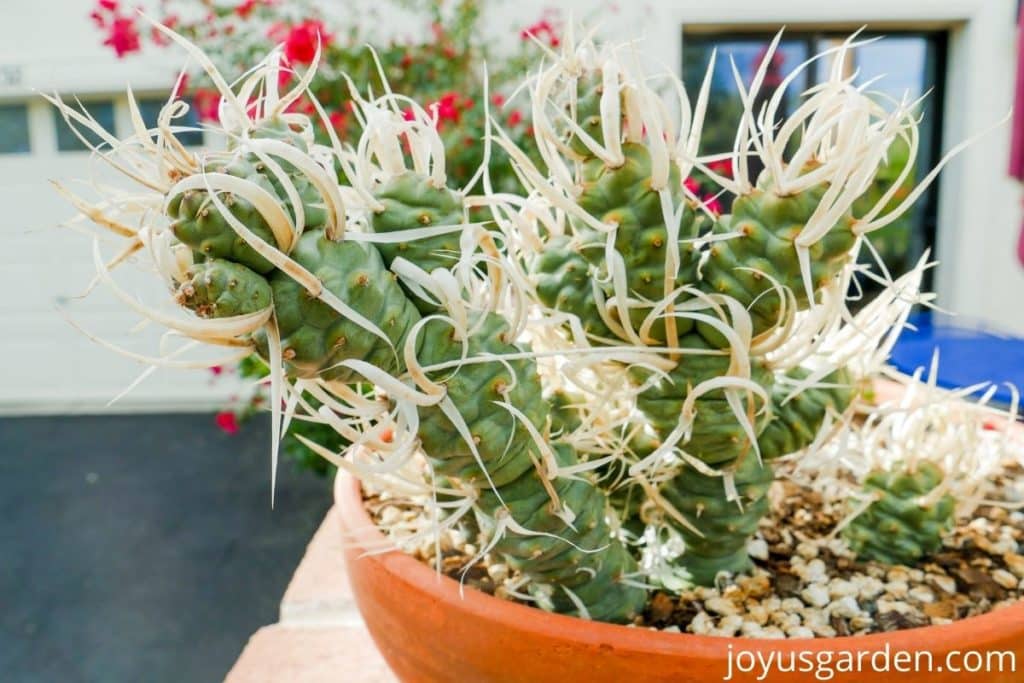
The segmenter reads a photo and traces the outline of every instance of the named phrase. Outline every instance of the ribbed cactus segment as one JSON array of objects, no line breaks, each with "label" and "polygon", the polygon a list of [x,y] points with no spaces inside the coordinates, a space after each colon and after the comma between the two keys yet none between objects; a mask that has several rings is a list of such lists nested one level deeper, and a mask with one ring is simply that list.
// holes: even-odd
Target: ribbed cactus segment
[{"label": "ribbed cactus segment", "polygon": [[[220,258],[242,264],[261,274],[269,273],[275,267],[240,237],[216,207],[206,190],[188,190],[171,198],[168,204],[168,214],[173,220],[171,230],[180,241],[205,257]],[[253,154],[240,154],[225,163],[208,168],[208,172],[225,173],[254,183],[278,199],[291,215],[292,209],[291,203],[278,178]],[[306,231],[324,227],[326,215],[321,195],[304,175],[296,172],[284,161],[281,166],[287,173],[303,204],[304,224]],[[247,199],[228,193],[222,193],[219,198],[235,217],[260,238],[273,246],[278,246],[270,227],[257,209]]]},{"label": "ribbed cactus segment", "polygon": [[[773,288],[772,278],[779,284],[791,290],[799,307],[806,308],[809,304],[794,241],[820,204],[828,186],[823,184],[793,195],[781,196],[770,189],[758,188],[734,201],[731,216],[725,216],[715,224],[713,234],[740,232],[739,236],[713,243],[708,250],[708,260],[702,267],[702,288],[707,291],[728,294],[749,307],[756,335],[775,326],[779,320],[782,302]],[[852,230],[852,218],[847,214],[820,240],[809,248],[812,281],[815,291],[831,280],[848,260],[856,238]],[[697,327],[713,344],[722,345],[721,335],[702,323]]]},{"label": "ribbed cactus segment", "polygon": [[[630,622],[641,612],[646,602],[646,590],[625,584],[622,580],[637,571],[636,562],[621,543],[612,537],[606,518],[608,513],[606,495],[589,479],[561,477],[550,482],[562,507],[575,515],[571,527],[558,511],[537,470],[530,468],[517,479],[497,489],[506,506],[501,505],[495,492],[487,489],[481,491],[479,506],[492,521],[508,516],[530,531],[528,535],[508,532],[494,547],[510,565],[524,571],[536,581],[551,584],[555,589],[552,600],[557,611],[570,612],[577,610],[575,603],[566,591],[571,591],[585,607],[590,617],[599,621]],[[560,465],[571,465],[576,461],[571,447],[559,444],[553,447]]]},{"label": "ribbed cactus segment", "polygon": [[176,297],[178,303],[204,318],[221,318],[249,314],[266,309],[271,303],[271,289],[265,278],[245,266],[220,259],[211,259],[193,265],[188,272],[188,279],[180,284]]},{"label": "ribbed cactus segment", "polygon": [[[729,374],[729,357],[719,354],[699,354],[692,351],[714,351],[699,334],[692,333],[680,340],[681,348],[690,350],[668,374],[668,378],[659,381],[639,394],[637,398],[637,406],[657,434],[664,440],[678,426],[683,406],[690,392],[702,382]],[[695,414],[690,438],[685,447],[688,452],[706,462],[715,465],[733,460],[752,450],[750,440],[727,402],[724,389],[715,389],[701,396],[695,403]],[[751,367],[752,379],[763,386],[770,387],[773,380],[772,373],[763,360],[753,359]],[[639,385],[648,380],[651,372],[639,369],[631,372],[634,382]],[[767,417],[759,417],[754,426],[759,431]]]},{"label": "ribbed cactus segment", "polygon": [[[385,233],[437,226],[458,225],[465,220],[462,201],[457,193],[446,187],[437,187],[428,176],[407,170],[387,180],[375,189],[374,196],[385,208],[372,213],[371,226],[374,232]],[[380,243],[378,248],[388,265],[397,257],[403,257],[428,273],[438,268],[450,268],[457,263],[460,253],[460,230],[430,237],[396,243]],[[435,308],[418,297],[415,301],[422,312],[430,312]]]},{"label": "ribbed cactus segment", "polygon": [[[758,438],[762,458],[770,460],[802,450],[812,444],[829,411],[837,415],[843,414],[856,397],[857,390],[854,386],[854,380],[848,370],[841,368],[821,378],[820,383],[833,386],[810,387],[802,390],[787,400],[793,386],[780,382],[774,386],[772,394],[772,416]],[[809,373],[805,368],[795,368],[786,373],[794,379],[805,379]]]},{"label": "ribbed cactus segment", "polygon": [[700,535],[683,526],[677,527],[686,542],[686,549],[679,562],[690,574],[693,581],[701,585],[712,585],[719,572],[738,573],[748,570],[753,566],[746,549],[747,540],[756,532],[759,521],[770,509],[767,494],[773,480],[773,472],[769,464],[760,465],[753,453],[742,458],[735,473],[735,481],[739,500],[728,500],[722,477],[704,475],[688,465],[661,489],[661,494],[700,531]]},{"label": "ribbed cactus segment", "polygon": [[[613,338],[613,334],[602,318],[598,309],[594,292],[592,271],[596,268],[581,253],[580,245],[568,236],[561,235],[550,238],[546,243],[544,249],[533,261],[531,270],[539,300],[547,307],[577,316],[585,333],[603,338]],[[591,247],[603,252],[598,245]]]},{"label": "ribbed cactus segment", "polygon": [[891,564],[910,565],[941,549],[943,534],[953,526],[955,499],[949,493],[931,501],[921,500],[941,484],[945,476],[940,467],[930,462],[921,462],[913,469],[898,469],[891,471],[875,471],[868,476],[863,485],[865,493],[875,496],[875,501],[843,530],[843,535],[859,558]]},{"label": "ribbed cactus segment", "polygon": [[[406,336],[420,316],[399,285],[394,275],[387,270],[375,247],[363,242],[330,240],[320,230],[303,234],[291,254],[292,259],[316,276],[327,290],[380,329],[391,342],[393,349],[382,339],[311,294],[288,274],[276,270],[269,278],[288,376],[308,378],[319,376],[327,380],[356,381],[358,376],[346,368],[336,366],[340,361],[354,359],[366,361],[390,373],[398,374],[405,369],[399,361]],[[269,355],[265,337],[259,334],[256,338],[258,350],[265,358]]]},{"label": "ribbed cactus segment", "polygon": [[[548,482],[560,499],[561,506],[576,515],[571,525],[559,515],[538,470],[541,460],[538,447],[526,426],[502,402],[519,409],[537,432],[543,434],[552,408],[541,396],[542,389],[533,359],[464,364],[454,375],[450,369],[430,373],[432,379],[444,385],[447,398],[465,422],[477,454],[439,405],[421,408],[418,435],[436,473],[471,484],[482,492],[478,507],[492,521],[508,515],[530,535],[509,530],[494,548],[510,563],[536,580],[572,590],[586,607],[592,618],[609,621],[629,621],[641,610],[646,598],[645,591],[620,583],[621,576],[637,571],[635,562],[612,537],[606,520],[607,496],[590,480],[560,477]],[[505,318],[487,313],[468,340],[468,358],[514,354],[523,351],[513,341]],[[426,366],[460,360],[465,350],[447,323],[436,319],[425,326],[417,360]],[[561,465],[576,465],[576,455],[570,447],[557,443],[555,450]],[[574,611],[574,603],[559,589],[554,598],[558,611]],[[558,409],[560,418],[572,418],[567,396]]]},{"label": "ribbed cactus segment", "polygon": [[[660,195],[651,186],[651,159],[648,150],[643,145],[628,143],[623,145],[624,163],[614,168],[593,157],[584,163],[582,189],[577,200],[579,207],[604,223],[615,226],[614,247],[625,263],[627,288],[631,297],[656,302],[665,297],[666,259],[670,249],[675,249],[680,266],[677,277],[670,282],[670,289],[697,281],[698,249],[686,241],[697,237],[700,223],[692,207],[682,199],[681,181],[676,166],[672,167],[668,184],[673,194],[673,205],[683,205],[678,227],[679,243],[670,245]],[[587,246],[581,253],[593,264],[604,267],[607,273],[605,248],[606,235],[586,227],[576,220],[578,240]],[[651,329],[650,338],[660,342],[666,341],[664,321],[657,321]],[[651,309],[642,306],[631,310],[631,319],[636,329]],[[693,325],[685,319],[677,319],[678,334],[685,334]],[[677,296],[675,302],[682,303],[687,296]],[[611,294],[610,285],[606,285],[606,293]]]},{"label": "ribbed cactus segment", "polygon": [[[536,454],[536,447],[526,426],[502,402],[515,406],[542,434],[550,407],[541,397],[542,389],[535,362],[531,358],[498,362],[468,363],[453,373],[451,369],[430,372],[432,379],[444,384],[449,399],[465,421],[477,449],[480,461],[439,405],[420,409],[420,437],[427,455],[444,454],[435,463],[435,471],[481,487],[489,485],[479,463],[485,466],[493,484],[499,486],[512,481],[534,466],[530,454]],[[494,314],[487,314],[468,340],[468,357],[515,354],[522,351],[513,341],[505,318]],[[423,329],[418,360],[423,365],[458,362],[464,353],[463,343],[454,337],[451,326],[443,320],[432,320]]]}]

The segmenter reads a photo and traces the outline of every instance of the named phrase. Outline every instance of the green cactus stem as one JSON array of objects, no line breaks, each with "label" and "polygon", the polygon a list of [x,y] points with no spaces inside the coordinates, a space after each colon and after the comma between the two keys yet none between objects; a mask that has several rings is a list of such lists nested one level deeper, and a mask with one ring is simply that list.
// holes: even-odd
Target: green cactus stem
[{"label": "green cactus stem", "polygon": [[[823,183],[793,195],[783,196],[762,185],[734,201],[731,215],[722,216],[711,231],[715,234],[738,232],[739,236],[713,243],[708,250],[708,259],[702,268],[701,287],[707,291],[727,294],[748,307],[753,323],[755,336],[773,328],[780,322],[783,302],[776,291],[774,282],[791,291],[799,309],[807,309],[809,302],[794,241],[820,204],[829,185]],[[847,213],[826,235],[809,248],[812,284],[815,292],[828,284],[849,260],[856,237],[853,231],[853,218]],[[698,329],[709,342],[720,347],[725,345],[721,334],[704,323],[698,323]]]},{"label": "green cactus stem", "polygon": [[951,529],[954,521],[955,500],[952,495],[946,494],[934,500],[924,501],[944,480],[945,474],[939,466],[930,462],[921,462],[912,469],[900,468],[889,471],[876,471],[869,474],[863,485],[866,494],[874,497],[874,502],[844,528],[842,534],[859,558],[891,564],[911,565],[941,549],[943,534]]},{"label": "green cactus stem", "polygon": [[686,549],[679,562],[689,573],[692,581],[701,585],[713,585],[719,573],[738,574],[749,570],[753,567],[745,546],[756,531],[760,520],[770,510],[767,495],[773,479],[773,472],[770,465],[760,463],[752,452],[731,465],[735,468],[734,477],[738,499],[728,500],[722,476],[706,476],[690,466],[685,466],[681,472],[662,487],[661,494],[677,510],[685,516],[700,533],[684,525],[677,526],[686,543]]},{"label": "green cactus stem", "polygon": [[[790,397],[791,385],[781,382],[776,383],[772,392],[772,415],[757,438],[762,458],[769,461],[804,449],[811,445],[830,411],[835,415],[843,415],[859,393],[859,388],[855,386],[855,380],[847,369],[841,368],[823,377],[819,383],[825,386],[812,386],[797,393]],[[809,370],[797,367],[786,373],[792,379],[800,380],[809,376]]]},{"label": "green cactus stem", "polygon": [[271,305],[271,290],[265,278],[243,265],[222,259],[211,259],[193,264],[187,274],[187,279],[180,284],[176,297],[178,303],[204,318],[213,318],[237,316],[261,311]]}]

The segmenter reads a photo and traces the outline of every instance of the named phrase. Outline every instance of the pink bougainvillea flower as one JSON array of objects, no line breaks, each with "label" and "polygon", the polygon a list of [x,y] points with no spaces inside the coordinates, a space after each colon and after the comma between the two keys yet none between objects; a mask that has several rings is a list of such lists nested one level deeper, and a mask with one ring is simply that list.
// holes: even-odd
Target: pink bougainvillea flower
[{"label": "pink bougainvillea flower", "polygon": [[224,371],[224,367],[220,365],[216,365],[209,368],[210,372],[215,376],[221,375]]},{"label": "pink bougainvillea flower", "polygon": [[329,122],[336,132],[342,132],[345,130],[347,122],[347,117],[345,113],[336,109],[329,114]]},{"label": "pink bougainvillea flower", "polygon": [[193,97],[193,104],[199,120],[215,122],[219,120],[219,107],[220,95],[215,89],[197,89]]},{"label": "pink bougainvillea flower", "polygon": [[233,411],[223,411],[216,414],[215,420],[216,425],[224,432],[230,435],[238,434],[239,428],[237,417]]},{"label": "pink bougainvillea flower", "polygon": [[722,211],[722,207],[718,199],[713,195],[708,194],[700,198],[710,212],[716,215],[721,215]]},{"label": "pink bougainvillea flower", "polygon": [[141,47],[139,34],[134,19],[116,16],[110,24],[107,38],[103,44],[113,48],[118,58],[122,58],[124,55],[139,51]]},{"label": "pink bougainvillea flower", "polygon": [[723,159],[708,164],[708,169],[717,174],[729,178],[733,178],[733,168],[731,159]]},{"label": "pink bougainvillea flower", "polygon": [[235,7],[234,12],[243,19],[247,19],[259,3],[258,0],[244,0]]},{"label": "pink bougainvillea flower", "polygon": [[[169,38],[156,27],[155,26],[150,29],[150,36],[153,43],[159,46],[166,46],[171,43],[171,39]],[[170,29],[174,29],[177,25],[179,21],[177,15],[169,15],[161,21],[162,25]]]},{"label": "pink bougainvillea flower", "polygon": [[443,95],[433,106],[436,107],[438,121],[439,125],[444,122],[450,121],[456,124],[459,123],[461,116],[461,110],[459,106],[459,94],[450,92]]},{"label": "pink bougainvillea flower", "polygon": [[101,29],[106,27],[106,19],[102,13],[98,10],[94,10],[89,15],[96,27]]},{"label": "pink bougainvillea flower", "polygon": [[523,120],[523,114],[518,110],[514,110],[509,114],[507,122],[510,127],[514,127],[520,124]]},{"label": "pink bougainvillea flower", "polygon": [[106,11],[113,12],[117,10],[119,4],[117,0],[99,0],[98,6]]},{"label": "pink bougainvillea flower", "polygon": [[542,41],[546,41],[552,47],[557,47],[560,43],[560,39],[559,32],[551,21],[547,19],[542,19],[521,30],[520,35],[521,40],[527,41],[533,38]]},{"label": "pink bougainvillea flower", "polygon": [[684,187],[692,193],[696,195],[700,193],[701,188],[699,182],[692,177],[687,177],[683,182]]},{"label": "pink bougainvillea flower", "polygon": [[284,40],[284,55],[289,64],[311,64],[316,54],[318,43],[323,48],[327,47],[333,40],[333,36],[326,31],[321,21],[313,20],[307,20],[299,24],[292,26]]},{"label": "pink bougainvillea flower", "polygon": [[495,93],[491,99],[492,104],[499,107],[503,106],[506,100],[505,96],[501,93]]}]

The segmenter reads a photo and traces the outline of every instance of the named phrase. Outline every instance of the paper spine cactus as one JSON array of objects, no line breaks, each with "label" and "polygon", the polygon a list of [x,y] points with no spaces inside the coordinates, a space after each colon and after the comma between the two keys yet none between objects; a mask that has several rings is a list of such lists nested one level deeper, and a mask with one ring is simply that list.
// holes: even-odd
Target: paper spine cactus
[{"label": "paper spine cactus", "polygon": [[[120,254],[105,264],[97,243],[94,255],[100,279],[133,309],[192,341],[158,358],[132,356],[162,365],[199,365],[176,358],[198,343],[231,348],[233,359],[256,350],[270,368],[274,447],[290,419],[307,419],[330,427],[354,446],[345,456],[303,441],[337,466],[397,491],[429,496],[435,534],[472,516],[482,556],[495,553],[530,581],[531,597],[557,610],[626,623],[643,610],[651,568],[668,557],[650,539],[667,528],[686,549],[670,558],[694,581],[707,584],[751,567],[745,546],[767,509],[774,460],[821,445],[856,404],[859,384],[883,360],[918,293],[926,258],[853,318],[844,306],[862,236],[898,218],[923,188],[893,204],[903,176],[855,219],[850,215],[897,136],[916,151],[915,102],[883,109],[856,87],[842,66],[855,39],[832,50],[831,79],[806,94],[798,112],[776,126],[776,109],[791,78],[769,99],[763,116],[751,109],[765,66],[750,85],[737,84],[746,107],[731,157],[734,177],[716,176],[698,152],[713,63],[692,105],[679,80],[668,80],[679,101],[677,121],[643,75],[623,65],[616,50],[568,39],[532,82],[532,115],[541,170],[493,124],[485,145],[504,148],[525,186],[523,196],[492,192],[486,161],[467,188],[448,188],[442,146],[430,112],[388,89],[376,99],[350,89],[364,133],[355,149],[342,145],[314,98],[319,120],[287,112],[305,92],[317,61],[287,92],[279,92],[280,55],[273,53],[232,88],[196,47],[158,26],[186,49],[221,91],[220,128],[227,150],[194,152],[180,146],[172,123],[185,105],[171,100],[152,131],[136,115],[134,136],[118,141],[84,113],[53,100],[71,125],[88,129],[112,148],[101,157],[148,191],[112,195],[96,206],[70,196],[85,217],[129,241]],[[143,250],[172,289],[175,314],[145,305],[119,288],[110,271]],[[689,191],[684,181],[697,167],[733,196],[731,215],[718,215]],[[755,184],[747,177],[749,155],[757,154],[766,170]],[[315,126],[321,125],[331,145],[313,144]]]},{"label": "paper spine cactus", "polygon": [[843,530],[843,535],[854,552],[861,558],[893,564],[910,565],[924,557],[933,554],[941,547],[943,534],[953,527],[955,501],[950,494],[941,495],[936,499],[928,500],[946,477],[935,463],[923,462],[914,470],[879,471],[871,473],[864,482],[864,491],[876,499]]},{"label": "paper spine cactus", "polygon": [[[529,351],[504,317],[473,298],[475,289],[493,295],[498,283],[482,281],[472,259],[481,243],[495,267],[488,234],[467,222],[462,197],[444,187],[443,168],[426,174],[397,167],[403,156],[387,154],[406,135],[440,144],[425,112],[409,122],[386,99],[362,104],[379,117],[366,123],[374,145],[365,157],[313,145],[308,118],[282,113],[302,90],[277,94],[278,55],[271,55],[238,90],[229,89],[205,58],[187,45],[221,89],[226,152],[185,153],[177,160],[165,150],[178,145],[166,120],[157,131],[157,143],[133,145],[104,136],[120,155],[146,159],[133,170],[155,191],[146,204],[164,215],[167,228],[129,229],[133,240],[152,244],[179,304],[203,320],[178,327],[197,340],[255,349],[271,366],[276,414],[283,398],[292,411],[307,405],[306,394],[323,404],[311,417],[327,421],[353,442],[392,455],[380,470],[422,448],[435,477],[454,486],[476,514],[489,549],[533,581],[554,588],[548,599],[556,609],[608,621],[630,621],[642,610],[647,591],[633,579],[637,562],[610,531],[606,496],[584,472],[562,477],[558,470],[580,464],[571,446],[546,443],[550,410]],[[370,230],[387,237],[355,239],[348,222],[359,205],[370,218]],[[56,102],[72,124],[98,129],[89,117]],[[336,162],[353,178],[352,187],[338,187],[331,176]],[[350,387],[367,381],[378,385],[380,396],[368,399]],[[134,207],[113,200],[109,214],[131,214]],[[246,108],[243,104],[259,87],[264,94]],[[135,140],[150,140],[150,131],[137,130]],[[402,279],[389,267],[401,267],[412,279]],[[464,280],[453,272],[468,259]],[[443,165],[443,149],[430,157]]]},{"label": "paper spine cactus", "polygon": [[[641,74],[627,68],[613,49],[601,50],[588,41],[568,48],[534,79],[532,113],[543,170],[505,139],[500,140],[534,193],[568,220],[558,233],[539,226],[522,240],[538,303],[562,323],[568,343],[577,347],[648,348],[658,360],[628,363],[637,407],[661,446],[630,465],[630,476],[643,484],[687,544],[680,561],[700,583],[711,583],[720,571],[733,573],[750,568],[744,547],[766,509],[771,460],[806,448],[852,405],[858,380],[836,355],[829,359],[819,334],[842,316],[842,302],[862,235],[893,221],[910,203],[892,204],[890,191],[856,220],[850,207],[870,184],[894,138],[901,136],[917,149],[911,103],[886,111],[857,89],[841,68],[854,39],[833,51],[831,78],[790,118],[776,126],[782,88],[771,97],[765,113],[750,110],[765,73],[767,58],[749,85],[736,81],[747,106],[731,156],[735,177],[717,176],[697,155],[714,59],[694,104],[676,83],[681,118],[675,123]],[[687,191],[683,179],[697,166],[733,195],[732,214],[717,216]],[[766,170],[755,185],[748,180],[748,149],[758,156]],[[857,113],[858,125],[848,128],[826,113],[844,109]],[[783,156],[798,131],[804,135],[795,153]],[[863,337],[864,349],[878,341]]]}]

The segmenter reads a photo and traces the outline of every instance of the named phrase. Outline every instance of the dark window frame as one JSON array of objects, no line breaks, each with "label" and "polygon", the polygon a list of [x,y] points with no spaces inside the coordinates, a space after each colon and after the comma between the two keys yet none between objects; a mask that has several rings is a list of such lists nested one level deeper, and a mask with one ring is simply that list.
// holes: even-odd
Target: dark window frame
[{"label": "dark window frame", "polygon": [[19,156],[30,155],[34,152],[31,129],[31,117],[30,102],[27,100],[8,100],[6,101],[0,101],[0,110],[20,110],[23,116],[23,128],[24,134],[23,145],[20,137],[18,147],[14,149],[5,149],[6,138],[0,141],[0,157]]},{"label": "dark window frame", "polygon": [[[934,85],[925,103],[927,115],[923,121],[928,130],[923,131],[917,162],[919,169],[931,169],[943,155],[943,136],[947,85],[950,32],[946,28],[923,29],[893,26],[882,29],[866,31],[859,35],[863,39],[877,38],[916,37],[924,39],[928,45],[924,70],[924,82],[931,81]],[[762,40],[766,43],[771,41],[777,30],[763,25],[748,27],[725,27],[695,24],[683,25],[681,33],[681,69],[686,72],[686,49],[696,43],[705,45]],[[920,236],[924,244],[912,244],[911,251],[917,253],[926,248],[930,250],[931,258],[937,259],[939,199],[939,185],[934,183],[923,196]],[[819,42],[826,40],[845,39],[852,32],[847,25],[831,25],[795,26],[787,29],[783,37],[784,42],[803,43],[809,56],[817,54]],[[808,69],[807,83],[818,83],[822,64],[816,60]],[[932,288],[934,283],[934,269],[925,270],[923,286],[926,290]]]}]

